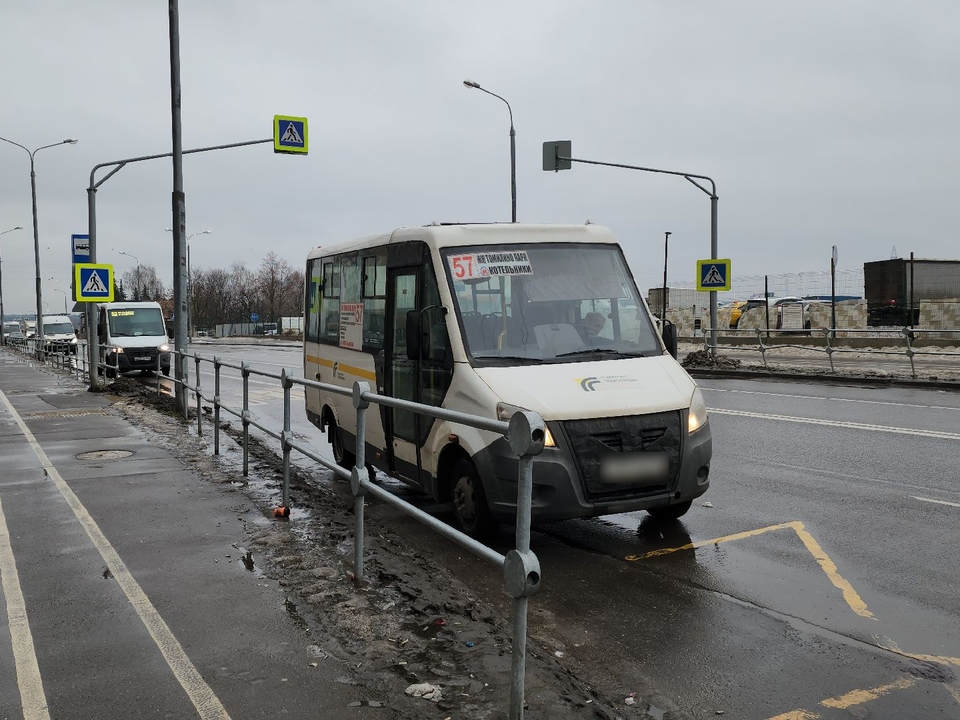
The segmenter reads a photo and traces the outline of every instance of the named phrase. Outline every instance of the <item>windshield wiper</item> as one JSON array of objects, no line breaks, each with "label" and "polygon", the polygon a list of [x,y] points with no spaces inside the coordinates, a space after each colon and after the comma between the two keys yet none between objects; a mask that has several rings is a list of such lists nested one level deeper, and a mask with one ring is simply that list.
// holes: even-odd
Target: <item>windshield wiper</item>
[{"label": "windshield wiper", "polygon": [[129,337],[129,334],[121,332],[112,332],[111,335],[115,337]]},{"label": "windshield wiper", "polygon": [[611,348],[586,348],[584,349],[557,354],[555,357],[565,357],[581,355],[600,354],[615,354],[619,355],[621,354],[618,350]]}]

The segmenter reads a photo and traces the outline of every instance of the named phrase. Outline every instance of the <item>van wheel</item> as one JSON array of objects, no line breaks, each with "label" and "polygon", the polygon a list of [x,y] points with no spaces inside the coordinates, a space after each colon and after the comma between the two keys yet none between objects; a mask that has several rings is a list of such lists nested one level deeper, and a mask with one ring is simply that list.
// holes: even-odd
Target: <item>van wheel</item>
[{"label": "van wheel", "polygon": [[676,520],[687,513],[692,505],[692,501],[685,502],[667,506],[647,509],[647,513],[653,518],[658,521],[669,521]]},{"label": "van wheel", "polygon": [[355,464],[355,454],[347,449],[343,441],[341,432],[336,422],[331,416],[328,427],[328,439],[332,447],[334,458],[338,465],[346,469],[352,469]]},{"label": "van wheel", "polygon": [[489,508],[478,472],[472,462],[462,457],[453,467],[450,475],[452,484],[451,491],[455,516],[457,524],[464,533],[475,538],[483,538],[494,533],[498,525]]}]

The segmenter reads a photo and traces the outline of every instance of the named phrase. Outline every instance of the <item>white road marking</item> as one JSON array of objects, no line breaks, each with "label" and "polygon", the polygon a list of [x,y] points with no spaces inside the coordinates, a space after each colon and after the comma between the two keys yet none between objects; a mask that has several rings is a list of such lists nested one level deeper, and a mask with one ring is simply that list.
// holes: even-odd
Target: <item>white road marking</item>
[{"label": "white road marking", "polygon": [[737,416],[768,420],[808,424],[876,432],[881,432],[917,436],[960,441],[960,433],[955,433],[940,431],[934,431],[863,423],[791,416],[712,408],[708,408],[708,413],[713,414]]},{"label": "white road marking", "polygon": [[960,508],[960,503],[950,502],[946,501],[927,498],[915,496],[910,496],[914,499],[920,501],[939,504],[953,507]]},{"label": "white road marking", "polygon": [[0,579],[6,603],[6,609],[24,720],[49,720],[50,716],[48,711],[42,679],[39,669],[26,609],[25,600],[20,586],[17,568],[3,509],[0,501]]},{"label": "white road marking", "polygon": [[884,401],[814,396],[768,392],[760,391],[752,391],[733,389],[712,388],[700,386],[702,390],[713,392],[722,392],[742,394],[761,395],[767,396],[809,400],[815,400],[856,403],[926,409],[932,409],[960,411],[960,407],[928,405],[913,404]]},{"label": "white road marking", "polygon": [[[49,476],[61,493],[126,596],[200,716],[205,720],[229,720],[228,714],[213,691],[207,684],[149,598],[136,581],[118,554],[89,513],[49,459],[30,430],[2,391],[0,391],[0,399],[15,421]],[[37,717],[49,717],[45,714]]]}]

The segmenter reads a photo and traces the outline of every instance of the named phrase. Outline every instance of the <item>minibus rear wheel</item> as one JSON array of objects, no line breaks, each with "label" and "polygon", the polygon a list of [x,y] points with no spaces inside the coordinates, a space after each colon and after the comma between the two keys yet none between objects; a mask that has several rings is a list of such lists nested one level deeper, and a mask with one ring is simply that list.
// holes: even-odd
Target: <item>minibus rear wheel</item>
[{"label": "minibus rear wheel", "polygon": [[480,538],[488,536],[496,530],[498,524],[490,511],[479,474],[471,461],[464,457],[455,462],[450,475],[451,481],[451,493],[456,521],[463,532],[471,537]]},{"label": "minibus rear wheel", "polygon": [[688,512],[692,505],[692,501],[687,501],[682,503],[661,507],[651,508],[647,508],[647,512],[656,520],[665,521],[677,520]]}]

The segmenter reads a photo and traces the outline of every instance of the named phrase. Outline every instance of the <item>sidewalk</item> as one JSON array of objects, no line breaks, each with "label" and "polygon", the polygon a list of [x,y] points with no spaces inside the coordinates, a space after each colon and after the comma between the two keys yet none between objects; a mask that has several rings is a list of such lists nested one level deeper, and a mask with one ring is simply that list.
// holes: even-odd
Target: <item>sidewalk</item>
[{"label": "sidewalk", "polygon": [[[350,669],[333,660],[313,657],[324,638],[287,612],[278,584],[241,563],[249,539],[241,519],[260,512],[246,496],[208,483],[172,452],[153,442],[147,434],[109,408],[108,398],[86,392],[80,383],[34,366],[0,349],[0,704],[0,718],[128,718],[141,716],[223,718],[269,717],[359,719],[396,717],[386,706],[368,705],[372,692],[352,683]],[[117,451],[84,460],[77,455]]]}]

